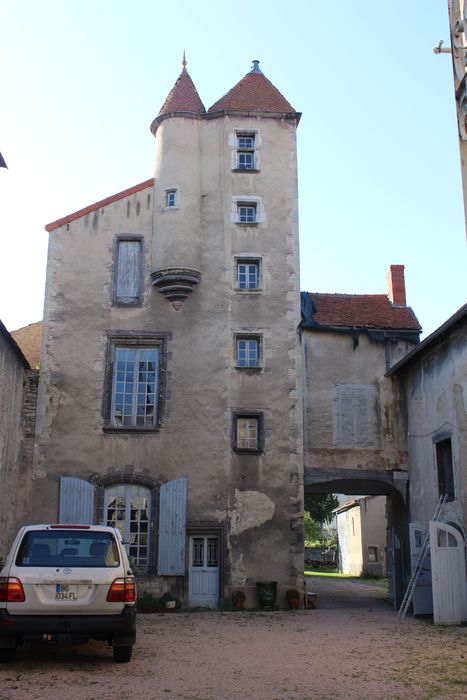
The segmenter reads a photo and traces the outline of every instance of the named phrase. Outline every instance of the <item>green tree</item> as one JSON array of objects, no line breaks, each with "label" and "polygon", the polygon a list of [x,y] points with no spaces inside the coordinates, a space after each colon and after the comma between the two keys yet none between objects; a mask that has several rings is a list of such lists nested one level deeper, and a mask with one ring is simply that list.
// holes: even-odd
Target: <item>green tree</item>
[{"label": "green tree", "polygon": [[311,547],[312,546],[320,546],[319,544],[323,538],[323,532],[321,526],[316,521],[312,519],[309,512],[305,511],[304,514],[304,534],[305,546]]},{"label": "green tree", "polygon": [[305,494],[304,507],[305,512],[308,512],[312,520],[322,526],[324,522],[330,522],[332,518],[332,511],[340,505],[335,494],[319,494],[309,493]]}]

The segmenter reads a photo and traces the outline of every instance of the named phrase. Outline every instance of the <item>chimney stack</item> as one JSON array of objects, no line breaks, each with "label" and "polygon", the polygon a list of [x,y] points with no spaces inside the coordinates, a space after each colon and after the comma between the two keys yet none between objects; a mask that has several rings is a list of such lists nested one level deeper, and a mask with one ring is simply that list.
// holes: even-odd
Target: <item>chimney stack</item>
[{"label": "chimney stack", "polygon": [[391,265],[387,276],[388,284],[388,297],[393,304],[406,306],[406,301],[405,280],[404,273],[405,265]]}]

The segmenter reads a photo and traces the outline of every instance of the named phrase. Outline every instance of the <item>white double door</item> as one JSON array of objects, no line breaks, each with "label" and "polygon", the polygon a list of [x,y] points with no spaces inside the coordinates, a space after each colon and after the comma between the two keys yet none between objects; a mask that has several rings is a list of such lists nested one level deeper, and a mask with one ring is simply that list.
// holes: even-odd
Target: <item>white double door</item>
[{"label": "white double door", "polygon": [[463,536],[457,529],[448,524],[435,521],[429,521],[433,597],[433,614],[435,624],[460,624],[467,621],[467,590],[465,556],[465,546]]},{"label": "white double door", "polygon": [[219,537],[206,535],[192,535],[189,539],[189,607],[200,607],[217,608],[219,599]]}]

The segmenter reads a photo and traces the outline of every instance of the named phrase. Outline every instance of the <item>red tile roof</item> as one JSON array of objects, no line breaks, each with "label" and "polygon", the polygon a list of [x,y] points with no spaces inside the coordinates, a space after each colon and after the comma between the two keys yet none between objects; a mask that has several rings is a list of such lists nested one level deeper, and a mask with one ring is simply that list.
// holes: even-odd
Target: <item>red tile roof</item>
[{"label": "red tile roof", "polygon": [[37,368],[40,362],[42,331],[42,320],[11,332],[11,334],[32,368]]},{"label": "red tile roof", "polygon": [[421,327],[411,308],[406,306],[393,305],[386,295],[359,295],[339,294],[309,293],[313,306],[313,312],[312,317],[313,323],[319,326],[342,328],[356,328],[421,331]]},{"label": "red tile roof", "polygon": [[62,226],[97,210],[107,205],[122,199],[154,185],[154,178],[151,178],[130,188],[108,197],[66,216],[51,223],[46,225],[45,229],[50,232]]},{"label": "red tile roof", "polygon": [[179,111],[185,111],[192,112],[203,115],[206,111],[193,82],[185,67],[183,69],[175,84],[164,103],[160,111],[158,116],[168,113]]},{"label": "red tile roof", "polygon": [[208,113],[216,111],[255,111],[279,113],[295,113],[295,110],[285,98],[269,80],[258,69],[251,71],[217,102],[209,108]]}]

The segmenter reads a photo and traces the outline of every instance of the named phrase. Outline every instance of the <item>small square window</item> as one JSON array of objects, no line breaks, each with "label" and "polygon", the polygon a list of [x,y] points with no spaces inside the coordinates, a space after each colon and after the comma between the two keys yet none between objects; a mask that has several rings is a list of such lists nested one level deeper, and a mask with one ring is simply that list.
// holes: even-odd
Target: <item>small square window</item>
[{"label": "small square window", "polygon": [[259,336],[236,336],[236,366],[240,368],[256,368],[260,367],[260,352],[261,348]]},{"label": "small square window", "polygon": [[238,259],[236,265],[236,285],[237,289],[259,289],[260,285],[260,261],[255,259],[247,260],[242,260]]},{"label": "small square window", "polygon": [[177,190],[173,189],[171,190],[167,190],[165,196],[165,206],[168,208],[175,207],[176,205],[176,191]]},{"label": "small square window", "polygon": [[378,547],[376,546],[368,546],[368,563],[377,563],[378,561]]},{"label": "small square window", "polygon": [[233,425],[233,449],[238,452],[253,452],[258,453],[263,451],[263,439],[262,414],[235,414]]},{"label": "small square window", "polygon": [[252,224],[256,223],[257,219],[257,208],[256,204],[242,204],[237,204],[237,219],[238,223],[248,224]]}]

